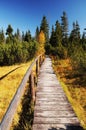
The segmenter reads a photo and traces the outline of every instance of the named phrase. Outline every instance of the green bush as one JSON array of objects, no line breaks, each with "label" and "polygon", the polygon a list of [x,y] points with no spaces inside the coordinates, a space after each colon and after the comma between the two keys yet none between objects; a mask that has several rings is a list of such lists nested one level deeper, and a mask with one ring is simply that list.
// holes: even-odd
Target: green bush
[{"label": "green bush", "polygon": [[37,42],[33,41],[29,42],[29,43],[24,41],[22,42],[15,41],[14,43],[4,44],[0,44],[0,63],[1,67],[3,65],[11,65],[17,63],[25,62],[29,60],[34,57],[35,54],[38,48],[38,46]]},{"label": "green bush", "polygon": [[77,46],[74,50],[71,56],[72,61],[72,65],[74,68],[78,68],[80,70],[86,70],[86,52],[82,49],[84,48],[80,47]]}]

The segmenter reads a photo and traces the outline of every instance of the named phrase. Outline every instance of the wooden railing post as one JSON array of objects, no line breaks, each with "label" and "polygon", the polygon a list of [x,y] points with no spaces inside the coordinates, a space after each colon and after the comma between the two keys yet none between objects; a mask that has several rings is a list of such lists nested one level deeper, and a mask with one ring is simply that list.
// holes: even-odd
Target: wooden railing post
[{"label": "wooden railing post", "polygon": [[41,62],[42,60],[40,55],[39,60],[39,66],[41,66]]},{"label": "wooden railing post", "polygon": [[38,77],[39,69],[39,60],[37,60],[36,63],[36,74]]},{"label": "wooden railing post", "polygon": [[35,102],[35,90],[34,77],[33,72],[31,72],[29,79],[30,87],[31,93],[32,101]]}]

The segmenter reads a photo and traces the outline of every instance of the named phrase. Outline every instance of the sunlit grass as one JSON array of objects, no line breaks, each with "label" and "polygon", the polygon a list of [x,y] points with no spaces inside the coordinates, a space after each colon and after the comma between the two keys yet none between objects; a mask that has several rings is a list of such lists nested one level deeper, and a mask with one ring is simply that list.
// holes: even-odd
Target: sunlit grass
[{"label": "sunlit grass", "polygon": [[[68,59],[66,60],[57,60],[53,61],[54,69],[57,75],[58,79],[59,79],[62,86],[68,98],[68,99],[72,105],[73,108],[80,121],[81,124],[85,130],[86,130],[86,85],[84,86],[82,86],[82,85],[78,83],[77,78],[78,77],[71,77],[70,79],[70,75],[71,76],[73,71],[74,71],[72,68],[71,63],[70,65],[70,60]],[[73,83],[75,82],[73,81],[77,81],[77,85]]]},{"label": "sunlit grass", "polygon": [[12,66],[0,67],[0,77],[1,77],[10,71],[18,67],[21,67],[17,69],[11,73],[1,80],[0,81],[0,120],[1,122],[2,118],[6,111],[9,105],[9,104],[13,97],[16,91],[17,90],[20,83],[23,77],[26,72],[32,61],[28,62],[24,64],[14,65]]}]

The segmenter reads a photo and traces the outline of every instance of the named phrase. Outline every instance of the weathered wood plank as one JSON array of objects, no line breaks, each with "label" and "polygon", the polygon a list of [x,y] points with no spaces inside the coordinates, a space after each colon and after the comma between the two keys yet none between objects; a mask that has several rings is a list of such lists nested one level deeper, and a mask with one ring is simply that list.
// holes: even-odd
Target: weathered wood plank
[{"label": "weathered wood plank", "polygon": [[42,94],[44,93],[37,93],[36,95],[36,99],[44,98],[48,97],[46,98],[65,98],[66,97],[64,93],[63,94],[59,93],[61,94],[55,93],[57,94],[53,93],[55,94],[52,93],[50,96],[50,93],[44,94],[46,93]]},{"label": "weathered wood plank", "polygon": [[79,125],[79,121],[77,117],[71,117],[73,118],[69,117],[63,117],[59,118],[61,117],[55,118],[54,117],[52,118],[46,117],[48,118],[42,117],[35,117],[34,120],[34,124],[74,124],[72,125],[76,124]]},{"label": "weathered wood plank", "polygon": [[55,101],[61,101],[59,102],[63,101],[63,102],[67,100],[67,97],[59,97],[61,98],[57,97],[52,97],[54,98],[50,97],[40,97],[35,99],[37,100],[35,101],[49,101],[49,100],[54,102]]},{"label": "weathered wood plank", "polygon": [[[69,111],[64,110],[66,111],[58,110],[60,111],[56,110],[52,111],[45,110],[47,111],[41,110],[36,111],[35,109],[34,116],[36,117],[40,117],[38,118],[43,117],[48,118],[52,118],[63,117],[61,118],[67,117],[71,117],[69,118],[73,117],[77,117],[76,116],[73,110]],[[51,110],[52,110],[52,109],[51,108]]]},{"label": "weathered wood plank", "polygon": [[70,105],[66,104],[64,104],[58,105],[60,104],[54,106],[50,105],[45,105],[47,106],[43,105],[38,106],[40,105],[36,105],[35,110],[38,111],[42,111],[40,110],[47,111],[52,111],[50,110],[55,111],[57,110],[58,111],[62,110],[63,111],[67,110],[68,112],[70,110],[71,112],[72,108]]},{"label": "weathered wood plank", "polygon": [[65,102],[63,102],[59,100],[55,101],[38,101],[37,99],[36,104],[37,105],[43,105],[41,104],[46,105],[56,105],[60,104],[58,105],[65,104],[67,105],[71,103],[67,102],[63,101]]}]

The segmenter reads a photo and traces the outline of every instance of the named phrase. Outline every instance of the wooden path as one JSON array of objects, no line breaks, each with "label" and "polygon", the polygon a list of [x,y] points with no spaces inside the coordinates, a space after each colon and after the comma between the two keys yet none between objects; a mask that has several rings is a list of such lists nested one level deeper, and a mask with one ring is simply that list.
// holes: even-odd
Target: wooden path
[{"label": "wooden path", "polygon": [[33,130],[83,130],[80,126],[80,125],[79,121],[74,112],[64,92],[61,87],[53,70],[51,60],[49,57],[47,57],[44,62],[42,66],[41,65],[40,73],[38,78],[38,82],[36,96],[36,101],[34,115]]}]

